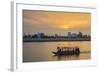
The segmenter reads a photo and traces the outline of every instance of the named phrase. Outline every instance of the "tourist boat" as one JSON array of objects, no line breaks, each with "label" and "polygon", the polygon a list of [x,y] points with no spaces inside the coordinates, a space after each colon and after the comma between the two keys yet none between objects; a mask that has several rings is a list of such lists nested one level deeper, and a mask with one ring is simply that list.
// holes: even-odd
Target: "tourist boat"
[{"label": "tourist boat", "polygon": [[53,54],[57,56],[68,55],[68,56],[71,55],[79,55],[80,53],[80,49],[77,47],[64,47],[60,49],[60,47],[57,47],[58,51],[57,49],[57,52],[52,52]]}]

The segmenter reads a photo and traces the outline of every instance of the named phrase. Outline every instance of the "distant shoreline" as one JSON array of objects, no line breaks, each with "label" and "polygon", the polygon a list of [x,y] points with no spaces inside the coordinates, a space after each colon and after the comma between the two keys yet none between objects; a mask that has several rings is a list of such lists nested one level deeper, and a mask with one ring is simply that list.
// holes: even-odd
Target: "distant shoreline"
[{"label": "distant shoreline", "polygon": [[56,40],[23,40],[23,42],[59,42],[63,41],[61,42],[66,41],[75,41],[73,42],[78,41],[92,41],[89,39],[84,39],[86,40],[82,39],[79,39],[75,40],[77,39],[73,39],[67,40],[69,39],[63,40],[58,40],[54,39]]},{"label": "distant shoreline", "polygon": [[58,35],[57,34],[53,35],[50,36],[45,34],[46,33],[39,33],[31,35],[26,35],[24,34],[23,38],[23,42],[54,42],[67,41],[91,41],[91,36],[89,35],[83,35],[82,32],[75,33],[69,32],[68,31],[68,35],[64,36]]}]

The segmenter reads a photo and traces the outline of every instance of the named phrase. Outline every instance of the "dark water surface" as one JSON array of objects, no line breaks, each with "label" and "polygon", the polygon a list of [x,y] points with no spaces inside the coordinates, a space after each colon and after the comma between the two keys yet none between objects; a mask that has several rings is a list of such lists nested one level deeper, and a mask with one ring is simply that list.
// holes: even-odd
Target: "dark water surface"
[{"label": "dark water surface", "polygon": [[82,53],[78,56],[60,56],[62,57],[54,56],[52,53],[52,51],[57,51],[57,46],[60,46],[64,47],[62,46],[71,47],[75,47],[76,46],[80,47],[80,51],[91,51],[91,45],[90,41],[70,41],[68,42],[27,42],[23,43],[23,62],[34,62],[49,61],[61,61],[66,60],[64,61],[71,60],[79,60],[90,59],[91,58],[91,54],[89,53]]}]

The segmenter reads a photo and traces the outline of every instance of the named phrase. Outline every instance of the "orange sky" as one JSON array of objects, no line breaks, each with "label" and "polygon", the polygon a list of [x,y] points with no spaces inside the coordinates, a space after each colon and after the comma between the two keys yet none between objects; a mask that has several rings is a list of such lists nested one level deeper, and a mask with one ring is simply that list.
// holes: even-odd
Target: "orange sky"
[{"label": "orange sky", "polygon": [[41,32],[48,34],[56,34],[54,33],[61,34],[65,34],[70,31],[73,32],[79,32],[79,31],[84,33],[85,34],[90,34],[91,24],[91,14],[89,13],[84,13],[80,12],[82,13],[70,12],[59,12],[43,11],[38,11],[28,10],[24,10],[23,13],[23,21],[24,33],[28,33],[32,34],[36,33]]}]

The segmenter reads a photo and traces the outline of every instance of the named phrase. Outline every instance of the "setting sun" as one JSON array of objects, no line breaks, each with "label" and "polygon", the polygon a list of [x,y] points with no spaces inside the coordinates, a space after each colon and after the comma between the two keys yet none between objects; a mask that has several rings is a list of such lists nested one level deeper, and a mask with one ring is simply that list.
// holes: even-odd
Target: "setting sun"
[{"label": "setting sun", "polygon": [[66,24],[62,25],[60,25],[59,28],[63,29],[67,29],[71,28],[71,26]]}]

